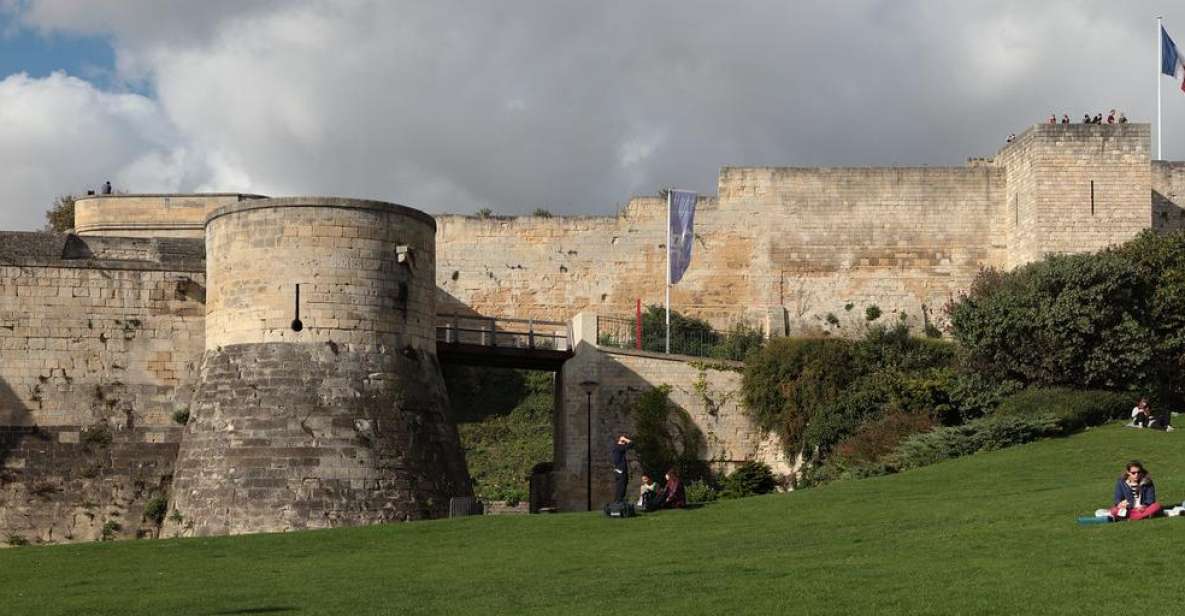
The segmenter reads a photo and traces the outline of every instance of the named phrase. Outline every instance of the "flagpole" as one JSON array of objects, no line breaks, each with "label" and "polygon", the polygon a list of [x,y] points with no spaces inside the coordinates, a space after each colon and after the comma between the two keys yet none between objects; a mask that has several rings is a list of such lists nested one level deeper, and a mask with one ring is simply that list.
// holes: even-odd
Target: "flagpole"
[{"label": "flagpole", "polygon": [[1157,16],[1157,27],[1156,40],[1158,53],[1157,54],[1156,79],[1157,85],[1157,160],[1163,160],[1162,151],[1162,127],[1161,104],[1161,97],[1162,79],[1161,75],[1163,62],[1163,51],[1162,16]]},{"label": "flagpole", "polygon": [[671,243],[672,239],[671,230],[671,207],[672,191],[668,189],[667,194],[666,223],[666,250],[667,254],[666,275],[665,298],[665,353],[670,354],[670,298],[671,276]]}]

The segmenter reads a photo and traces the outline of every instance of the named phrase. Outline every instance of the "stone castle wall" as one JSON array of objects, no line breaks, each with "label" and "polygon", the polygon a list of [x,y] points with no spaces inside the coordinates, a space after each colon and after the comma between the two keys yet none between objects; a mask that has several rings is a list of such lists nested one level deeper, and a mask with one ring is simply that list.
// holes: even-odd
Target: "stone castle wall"
[{"label": "stone castle wall", "polygon": [[[692,264],[683,281],[671,289],[673,309],[711,320],[719,328],[741,319],[759,325],[771,317],[770,330],[857,332],[863,327],[865,308],[875,304],[886,314],[898,313],[915,326],[942,319],[941,306],[964,290],[981,267],[1014,267],[1050,253],[1092,250],[1127,240],[1152,224],[1153,179],[1169,193],[1180,195],[1181,167],[1150,162],[1148,125],[1037,125],[990,159],[959,168],[724,168],[720,175],[717,196],[698,199]],[[510,218],[439,217],[437,280],[444,304],[485,314],[558,319],[587,308],[603,314],[632,314],[636,300],[661,305],[664,285],[665,202],[657,198],[636,198],[616,217]],[[839,321],[838,327],[827,324],[829,313]]]},{"label": "stone castle wall", "polygon": [[1173,231],[1185,229],[1185,162],[1155,161],[1151,169],[1153,190],[1152,201],[1152,226],[1159,231]]},{"label": "stone castle wall", "polygon": [[[769,464],[776,474],[784,475],[792,472],[792,461],[788,460],[777,438],[760,432],[749,420],[741,404],[741,363],[703,360],[696,358],[597,347],[586,338],[596,330],[588,328],[595,316],[585,312],[578,316],[574,326],[581,341],[577,343],[575,357],[566,363],[560,377],[564,396],[556,413],[556,454],[553,482],[557,504],[561,511],[580,511],[588,505],[586,474],[591,452],[592,500],[594,508],[612,500],[613,472],[608,453],[620,432],[635,434],[635,420],[631,410],[641,395],[657,386],[670,385],[671,425],[672,434],[689,433],[701,444],[695,456],[708,461],[714,472],[728,473],[738,464],[752,459]],[[662,473],[666,469],[642,469],[635,455],[630,457],[632,466],[629,495],[636,495],[642,470]],[[591,400],[582,392],[581,382],[596,382]]]},{"label": "stone castle wall", "polygon": [[[330,527],[444,516],[451,497],[471,495],[458,435],[447,417],[447,398],[435,350],[434,221],[424,213],[392,204],[346,199],[311,197],[256,200],[219,208],[207,217],[207,331],[201,375],[177,460],[172,507],[179,515],[166,526],[167,533],[209,535]],[[296,285],[301,284],[298,322]]]},{"label": "stone castle wall", "polygon": [[77,198],[75,202],[75,221],[74,232],[81,236],[141,237],[204,238],[204,224],[207,214],[222,206],[242,201],[264,198],[258,195],[230,193],[210,193],[206,194],[134,194],[92,195]]},{"label": "stone castle wall", "polygon": [[205,279],[201,241],[83,239],[43,233],[1,233],[0,238],[0,530],[35,542],[95,539],[109,521],[121,526],[115,537],[152,531],[140,515],[147,499],[167,492],[181,429],[171,416],[189,404],[203,344]]}]

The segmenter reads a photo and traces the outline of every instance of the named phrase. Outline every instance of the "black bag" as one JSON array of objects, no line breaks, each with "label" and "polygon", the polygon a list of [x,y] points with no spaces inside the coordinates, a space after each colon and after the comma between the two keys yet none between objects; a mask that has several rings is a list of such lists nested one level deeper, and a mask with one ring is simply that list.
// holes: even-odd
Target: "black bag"
[{"label": "black bag", "polygon": [[633,504],[622,502],[607,503],[604,507],[604,513],[607,517],[616,518],[625,518],[634,517],[636,514],[635,508]]}]

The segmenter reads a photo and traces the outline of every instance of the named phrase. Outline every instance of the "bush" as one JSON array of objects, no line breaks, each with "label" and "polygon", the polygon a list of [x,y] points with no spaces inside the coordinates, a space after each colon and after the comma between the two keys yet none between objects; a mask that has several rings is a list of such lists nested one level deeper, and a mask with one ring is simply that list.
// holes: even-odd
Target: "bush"
[{"label": "bush", "polygon": [[863,466],[877,462],[883,457],[891,452],[906,438],[915,434],[925,432],[934,427],[934,422],[927,413],[909,413],[894,411],[877,420],[860,425],[851,436],[838,444],[835,449],[835,457],[845,466]]},{"label": "bush", "polygon": [[876,420],[891,411],[926,414],[944,423],[955,415],[947,388],[955,358],[954,346],[948,342],[912,337],[906,324],[898,324],[892,327],[872,326],[861,341],[776,338],[747,360],[742,386],[746,410],[761,430],[778,434],[790,455],[806,453],[809,460],[824,458],[832,447],[855,432],[861,423]]},{"label": "bush", "polygon": [[777,483],[769,466],[763,463],[754,461],[747,461],[739,466],[721,482],[720,498],[737,498],[770,493],[776,489]]},{"label": "bush", "polygon": [[988,451],[1026,443],[1042,438],[1061,434],[1062,430],[1055,417],[1048,415],[1037,415],[1032,417],[1013,416],[988,417],[971,421],[959,426],[945,427],[907,437],[885,460],[890,470],[903,470],[920,467],[982,451]]},{"label": "bush", "polygon": [[685,494],[687,502],[692,503],[706,503],[716,501],[719,497],[717,491],[705,481],[701,480],[695,480],[687,483],[685,487]]},{"label": "bush", "polygon": [[112,520],[107,520],[101,530],[100,541],[110,541],[114,540],[117,534],[122,530],[122,526],[119,522]]},{"label": "bush", "polygon": [[994,414],[998,417],[1025,417],[1048,416],[1055,418],[1064,432],[1072,432],[1127,416],[1135,401],[1131,395],[1107,391],[1087,390],[1072,390],[1060,388],[1032,388],[1017,393],[1003,401]]},{"label": "bush", "polygon": [[143,516],[145,520],[153,522],[157,527],[161,526],[168,511],[168,500],[166,496],[161,495],[150,499],[145,505]]},{"label": "bush", "polygon": [[870,322],[877,320],[882,314],[881,310],[878,306],[874,304],[867,307],[865,313],[865,319]]},{"label": "bush", "polygon": [[18,534],[11,533],[6,536],[6,542],[9,546],[16,547],[25,546],[29,544],[28,539],[23,536]]},{"label": "bush", "polygon": [[90,447],[98,447],[98,448],[110,446],[113,441],[113,436],[109,427],[105,424],[99,424],[92,425],[81,432],[80,440],[83,445]]},{"label": "bush", "polygon": [[718,337],[716,343],[710,350],[708,355],[713,358],[718,359],[737,361],[742,361],[751,353],[761,348],[765,342],[764,332],[743,322],[734,324],[729,331]]},{"label": "bush", "polygon": [[172,416],[174,422],[181,425],[187,425],[190,418],[190,411],[188,407],[183,407],[175,411]]},{"label": "bush", "polygon": [[1163,234],[1147,231],[1125,245],[1093,254],[1056,255],[1006,273],[988,269],[979,274],[968,293],[948,308],[955,338],[961,343],[973,368],[998,380],[1012,380],[1043,387],[1065,386],[1082,389],[1128,389],[1148,392],[1161,403],[1179,401],[1185,392],[1185,382],[1177,377],[1185,366],[1185,243],[1185,232]]}]

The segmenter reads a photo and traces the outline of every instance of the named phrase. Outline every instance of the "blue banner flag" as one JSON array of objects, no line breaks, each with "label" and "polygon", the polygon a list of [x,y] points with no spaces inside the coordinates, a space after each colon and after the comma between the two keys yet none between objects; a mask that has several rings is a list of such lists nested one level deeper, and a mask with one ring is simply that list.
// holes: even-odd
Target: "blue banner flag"
[{"label": "blue banner flag", "polygon": [[1163,74],[1173,77],[1177,74],[1178,68],[1182,63],[1182,58],[1176,46],[1163,27],[1161,29],[1161,70]]},{"label": "blue banner flag", "polygon": [[697,194],[691,191],[671,190],[669,196],[670,202],[669,223],[670,242],[668,247],[669,265],[670,263],[669,279],[671,284],[679,283],[690,263],[693,238],[693,224]]}]

